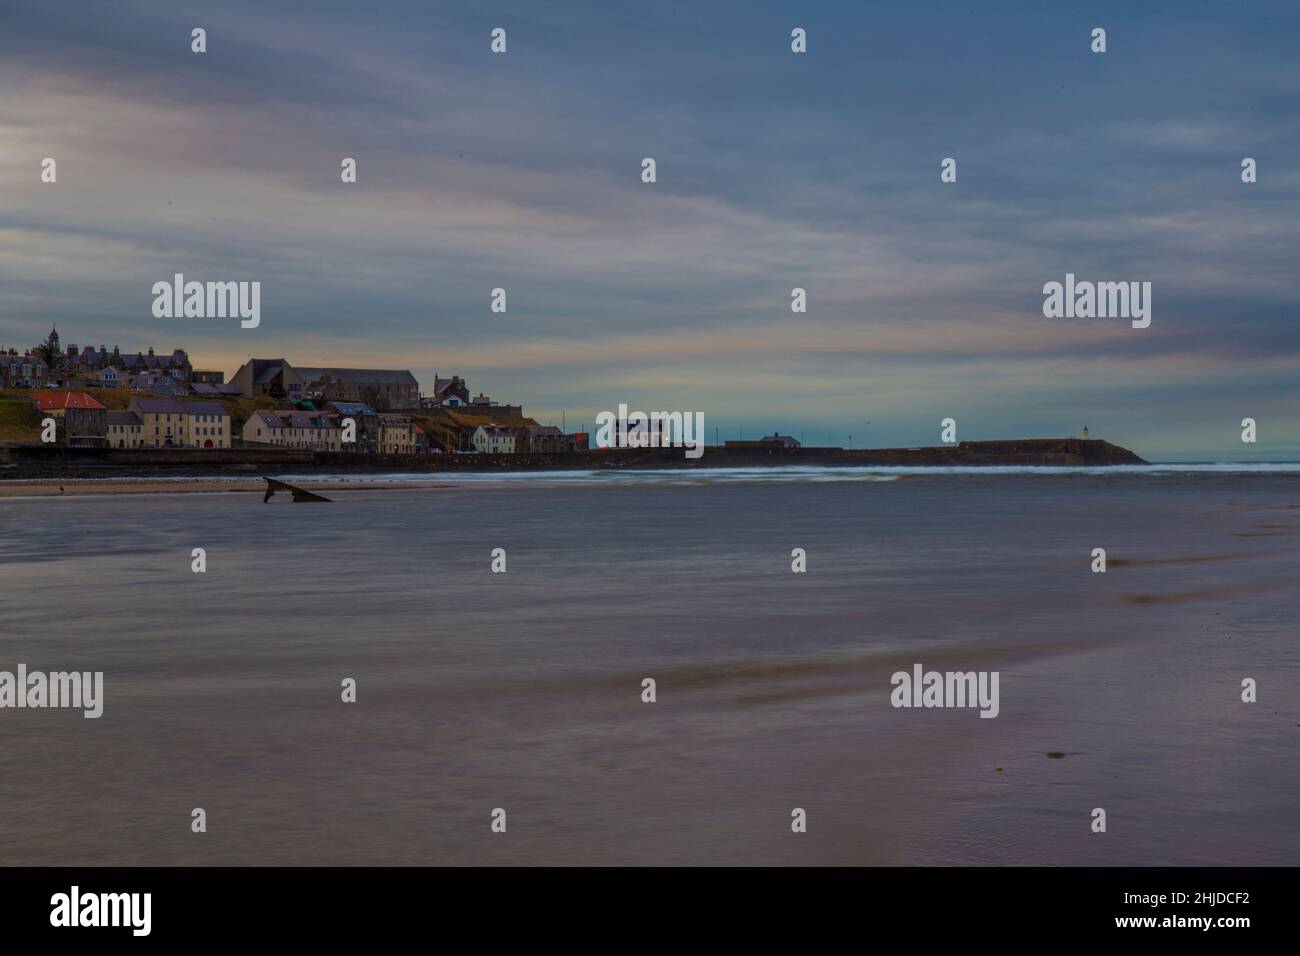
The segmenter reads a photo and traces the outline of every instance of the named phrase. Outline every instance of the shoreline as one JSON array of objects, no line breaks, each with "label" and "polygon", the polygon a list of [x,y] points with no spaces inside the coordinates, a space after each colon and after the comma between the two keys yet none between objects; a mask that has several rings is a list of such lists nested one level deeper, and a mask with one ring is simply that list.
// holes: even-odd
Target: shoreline
[{"label": "shoreline", "polygon": [[646,481],[712,481],[746,483],[756,481],[862,481],[885,482],[934,476],[1012,475],[1017,476],[1095,476],[1147,473],[1292,477],[1300,474],[1300,462],[1268,463],[1146,463],[1140,466],[876,466],[797,466],[694,468],[511,470],[448,472],[385,471],[373,473],[320,470],[313,474],[274,472],[256,475],[188,474],[113,474],[0,478],[0,499],[43,497],[242,493],[265,494],[268,477],[327,497],[334,492],[494,488],[574,484],[623,485],[622,476],[637,484]]},{"label": "shoreline", "polygon": [[[264,479],[177,478],[168,480],[109,477],[93,479],[82,478],[64,479],[23,479],[0,482],[0,498],[61,497],[217,493],[264,494],[268,485]],[[423,490],[454,487],[444,482],[403,482],[346,480],[328,481],[295,481],[294,486],[328,496],[329,492],[368,490]],[[287,493],[276,492],[281,497],[288,499]]]},{"label": "shoreline", "polygon": [[813,467],[952,467],[1025,466],[1085,467],[1147,464],[1139,455],[1104,441],[1065,438],[998,441],[970,441],[935,447],[865,449],[709,446],[701,457],[688,458],[681,447],[587,449],[583,451],[546,453],[399,455],[301,449],[242,448],[200,450],[191,448],[155,449],[70,448],[60,446],[0,445],[0,480],[49,479],[225,477],[250,479],[266,475],[378,475],[397,473],[426,473],[432,478],[449,474],[606,470],[808,466]]}]

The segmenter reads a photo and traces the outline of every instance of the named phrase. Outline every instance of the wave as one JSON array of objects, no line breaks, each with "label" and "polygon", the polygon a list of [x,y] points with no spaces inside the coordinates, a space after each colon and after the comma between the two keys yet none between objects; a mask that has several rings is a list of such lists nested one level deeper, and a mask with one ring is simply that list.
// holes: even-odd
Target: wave
[{"label": "wave", "polygon": [[984,477],[996,475],[1109,477],[1135,475],[1159,477],[1204,474],[1227,475],[1300,475],[1300,462],[1264,463],[1171,463],[1105,466],[814,466],[797,465],[718,468],[696,467],[641,469],[612,469],[550,470],[508,472],[399,472],[365,475],[313,475],[281,476],[286,481],[315,481],[460,484],[544,483],[549,484],[643,483],[703,484],[737,482],[760,483],[806,482],[890,482],[910,478],[941,476],[969,476]]},{"label": "wave", "polygon": [[[294,483],[356,485],[403,485],[431,487],[535,485],[579,486],[641,484],[702,485],[737,483],[764,484],[799,483],[875,483],[932,478],[986,478],[1000,476],[1022,476],[1040,478],[1090,478],[1216,476],[1300,476],[1300,462],[1209,462],[1098,466],[824,466],[796,465],[717,468],[699,467],[637,469],[619,468],[462,472],[457,471],[357,473],[313,473],[277,475],[278,479]],[[260,480],[253,474],[203,476],[145,476],[92,479],[28,479],[0,484],[57,484],[64,480],[111,485],[149,484],[244,483]]]}]

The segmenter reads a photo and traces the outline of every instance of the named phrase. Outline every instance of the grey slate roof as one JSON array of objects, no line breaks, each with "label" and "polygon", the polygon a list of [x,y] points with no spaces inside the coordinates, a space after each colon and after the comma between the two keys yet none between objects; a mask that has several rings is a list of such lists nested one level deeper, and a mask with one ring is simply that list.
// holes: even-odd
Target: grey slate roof
[{"label": "grey slate roof", "polygon": [[181,404],[173,399],[167,398],[136,398],[135,402],[140,411],[151,414],[184,414],[185,410]]},{"label": "grey slate roof", "polygon": [[365,403],[344,402],[333,401],[328,404],[342,415],[369,415],[374,414],[373,410]]},{"label": "grey slate roof", "polygon": [[327,376],[342,383],[356,385],[401,385],[419,387],[417,382],[410,370],[361,369],[308,367],[294,367],[306,382],[314,382]]},{"label": "grey slate roof", "polygon": [[186,403],[184,407],[189,414],[196,415],[214,415],[220,417],[225,416],[229,414],[223,406],[216,402],[200,401]]}]

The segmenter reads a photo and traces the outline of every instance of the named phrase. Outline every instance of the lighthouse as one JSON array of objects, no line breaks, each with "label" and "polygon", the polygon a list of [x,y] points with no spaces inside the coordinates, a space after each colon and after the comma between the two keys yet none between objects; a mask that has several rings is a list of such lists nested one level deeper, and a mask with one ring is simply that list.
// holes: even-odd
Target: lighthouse
[{"label": "lighthouse", "polygon": [[1087,426],[1085,425],[1082,431],[1082,438],[1086,441],[1089,437],[1089,431]]}]

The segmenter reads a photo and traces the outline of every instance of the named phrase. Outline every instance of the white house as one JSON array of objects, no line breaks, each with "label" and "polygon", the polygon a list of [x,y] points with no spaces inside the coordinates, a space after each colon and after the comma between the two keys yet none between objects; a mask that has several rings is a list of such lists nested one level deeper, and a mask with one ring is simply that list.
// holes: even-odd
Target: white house
[{"label": "white house", "polygon": [[516,450],[516,435],[512,430],[495,424],[479,425],[472,437],[474,448],[481,453],[490,454],[513,454]]}]

